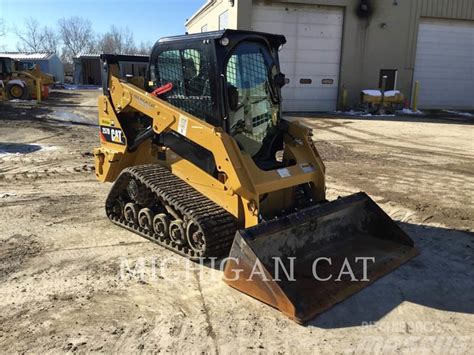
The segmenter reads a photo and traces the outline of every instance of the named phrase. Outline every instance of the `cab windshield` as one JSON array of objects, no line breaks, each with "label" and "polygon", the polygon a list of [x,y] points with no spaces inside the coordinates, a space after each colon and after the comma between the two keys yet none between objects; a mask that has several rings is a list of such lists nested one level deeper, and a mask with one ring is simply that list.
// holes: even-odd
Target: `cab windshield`
[{"label": "cab windshield", "polygon": [[278,73],[278,69],[274,62],[273,58],[267,47],[261,44],[253,42],[244,42],[237,46],[227,62],[226,70],[227,92],[229,105],[228,126],[229,132],[237,141],[241,149],[254,157],[262,148],[263,140],[274,133],[279,117],[279,93],[274,82],[274,78]]},{"label": "cab windshield", "polygon": [[17,71],[32,70],[36,69],[35,68],[35,64],[34,63],[26,62],[17,62],[15,63],[16,69]]}]

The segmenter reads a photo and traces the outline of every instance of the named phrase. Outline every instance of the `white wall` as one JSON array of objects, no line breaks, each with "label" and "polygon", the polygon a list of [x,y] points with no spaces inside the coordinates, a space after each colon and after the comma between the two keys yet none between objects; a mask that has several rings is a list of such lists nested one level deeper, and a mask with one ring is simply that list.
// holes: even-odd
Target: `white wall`
[{"label": "white wall", "polygon": [[210,6],[197,16],[186,23],[186,26],[188,33],[199,33],[203,27],[207,25],[207,31],[214,31],[219,30],[219,16],[226,11],[228,11],[228,29],[237,29],[237,0],[235,0],[233,8],[230,4],[229,0],[216,0],[214,4]]}]

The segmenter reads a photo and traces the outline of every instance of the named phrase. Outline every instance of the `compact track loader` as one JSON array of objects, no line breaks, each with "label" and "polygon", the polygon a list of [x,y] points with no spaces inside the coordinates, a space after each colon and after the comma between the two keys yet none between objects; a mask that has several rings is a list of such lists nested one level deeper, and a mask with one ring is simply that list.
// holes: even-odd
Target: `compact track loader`
[{"label": "compact track loader", "polygon": [[37,86],[40,82],[40,94],[42,99],[49,97],[49,85],[54,84],[54,76],[41,72],[39,65],[35,65],[31,63],[27,63],[7,57],[0,57],[0,79],[3,83],[6,96],[9,100],[18,99],[24,100],[37,99]]},{"label": "compact track loader", "polygon": [[[417,254],[412,241],[364,192],[329,202],[325,199],[325,167],[313,143],[312,130],[298,123],[284,120],[281,114],[281,88],[285,83],[285,76],[280,72],[278,50],[285,42],[284,36],[244,31],[227,30],[165,38],[156,43],[149,58],[102,54],[103,72],[103,93],[98,102],[101,147],[94,149],[97,178],[103,182],[114,182],[105,204],[106,213],[112,222],[192,260],[210,257],[228,256],[223,278],[229,285],[278,309],[297,322],[303,323],[394,269]],[[126,62],[149,61],[147,77],[120,77],[120,64]]]}]

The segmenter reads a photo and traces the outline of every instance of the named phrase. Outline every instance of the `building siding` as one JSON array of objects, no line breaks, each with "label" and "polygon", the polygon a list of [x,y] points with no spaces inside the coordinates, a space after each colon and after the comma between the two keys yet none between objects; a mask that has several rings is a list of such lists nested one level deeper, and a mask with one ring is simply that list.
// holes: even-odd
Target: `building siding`
[{"label": "building siding", "polygon": [[56,81],[61,82],[59,83],[64,83],[64,66],[60,59],[56,56],[53,56],[48,62],[48,72],[54,76]]},{"label": "building siding", "polygon": [[231,7],[228,0],[216,0],[214,4],[210,7],[205,9],[200,15],[192,19],[186,23],[187,31],[190,33],[196,33],[201,32],[202,27],[207,26],[206,31],[214,31],[219,30],[219,16],[226,11],[228,11],[228,29],[237,29],[237,4]]},{"label": "building siding", "polygon": [[417,2],[420,8],[420,15],[423,17],[433,17],[442,18],[457,19],[474,20],[474,0],[418,0]]},{"label": "building siding", "polygon": [[419,108],[439,108],[474,109],[474,59],[474,22],[453,20],[451,19],[423,18],[420,23],[414,78],[422,83],[419,98]]},{"label": "building siding", "polygon": [[[352,106],[358,103],[360,90],[368,88],[374,88],[378,86],[380,69],[398,69],[398,87],[409,99],[412,94],[413,80],[419,24],[422,18],[440,18],[473,21],[474,17],[474,0],[371,0],[370,3],[373,7],[373,13],[369,19],[362,19],[356,16],[356,9],[359,4],[357,0],[267,0],[262,3],[280,3],[284,4],[322,6],[326,5],[344,8],[344,22],[339,94],[344,87],[348,92],[348,104]],[[243,0],[236,0],[229,18],[232,28],[250,30],[252,21],[252,4],[259,1]],[[189,32],[199,32],[202,25],[206,23],[213,29],[217,29],[218,13],[229,7],[229,1],[216,1],[216,5],[195,18],[186,26]]]}]

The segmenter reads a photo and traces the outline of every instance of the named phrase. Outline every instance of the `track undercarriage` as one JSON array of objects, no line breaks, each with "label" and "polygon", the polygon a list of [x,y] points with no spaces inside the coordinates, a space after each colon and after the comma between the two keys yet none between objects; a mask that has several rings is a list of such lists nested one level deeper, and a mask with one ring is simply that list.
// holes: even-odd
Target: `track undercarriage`
[{"label": "track undercarriage", "polygon": [[158,165],[143,165],[125,169],[117,179],[106,200],[106,213],[111,221],[192,260],[197,260],[202,257],[228,255],[237,227],[237,220],[226,211],[198,192],[164,168]]}]

